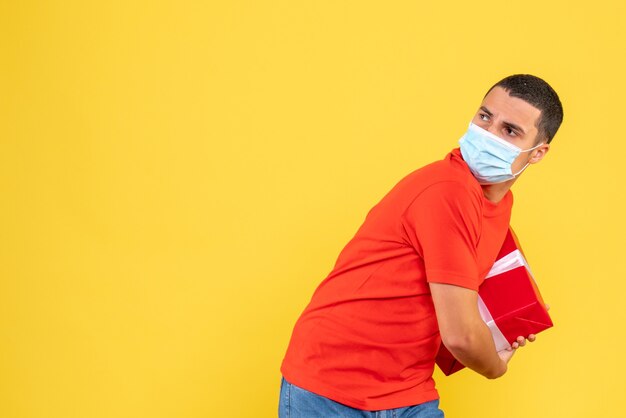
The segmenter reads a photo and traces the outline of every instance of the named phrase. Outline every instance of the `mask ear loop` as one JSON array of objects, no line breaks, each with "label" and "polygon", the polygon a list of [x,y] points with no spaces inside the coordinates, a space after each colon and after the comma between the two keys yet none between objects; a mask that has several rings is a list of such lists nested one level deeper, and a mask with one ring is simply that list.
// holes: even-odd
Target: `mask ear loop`
[{"label": "mask ear loop", "polygon": [[[528,162],[521,170],[514,174],[512,175],[515,177],[519,176],[529,165],[530,163]],[[543,142],[539,144],[538,145],[527,150],[523,150],[522,152],[526,152],[531,151],[535,149],[544,144]]]},{"label": "mask ear loop", "polygon": [[518,176],[528,167],[530,163],[526,163],[526,164],[521,170],[516,173],[513,174],[514,178]]},{"label": "mask ear loop", "polygon": [[526,150],[522,150],[521,152],[526,152],[531,151],[545,144],[542,141],[541,143],[531,148]]}]

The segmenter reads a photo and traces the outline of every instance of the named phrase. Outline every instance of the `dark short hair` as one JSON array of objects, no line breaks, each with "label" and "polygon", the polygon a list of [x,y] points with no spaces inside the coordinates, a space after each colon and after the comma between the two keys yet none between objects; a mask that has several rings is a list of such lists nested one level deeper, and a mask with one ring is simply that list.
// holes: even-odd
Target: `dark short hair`
[{"label": "dark short hair", "polygon": [[529,74],[516,74],[507,77],[494,84],[487,92],[485,96],[494,88],[498,86],[504,89],[510,96],[520,98],[535,107],[541,111],[536,126],[538,130],[537,141],[546,140],[549,144],[554,137],[562,122],[563,118],[563,109],[559,97],[555,91],[550,85],[540,78]]}]

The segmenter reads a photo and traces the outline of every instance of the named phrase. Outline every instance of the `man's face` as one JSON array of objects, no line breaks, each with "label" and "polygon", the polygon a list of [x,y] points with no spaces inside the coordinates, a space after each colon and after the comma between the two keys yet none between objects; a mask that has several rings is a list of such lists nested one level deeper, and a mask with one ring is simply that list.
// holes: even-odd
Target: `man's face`
[{"label": "man's face", "polygon": [[[501,87],[495,87],[484,98],[477,112],[472,120],[473,123],[523,150],[531,148],[536,145],[536,139],[538,132],[536,125],[541,115],[541,111],[520,98],[512,97]],[[533,164],[540,161],[548,150],[550,145],[545,143],[533,151],[521,153],[512,164],[512,172],[515,173],[522,169],[527,162]]]}]

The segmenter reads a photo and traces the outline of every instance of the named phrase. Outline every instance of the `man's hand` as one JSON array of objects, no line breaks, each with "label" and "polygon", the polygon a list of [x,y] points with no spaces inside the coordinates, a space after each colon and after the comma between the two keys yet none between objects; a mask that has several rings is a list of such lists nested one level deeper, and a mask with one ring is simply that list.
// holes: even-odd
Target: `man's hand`
[{"label": "man's hand", "polygon": [[[498,352],[499,357],[508,365],[508,363],[516,352],[517,348],[525,346],[527,340],[523,336],[519,336],[515,342],[511,346],[511,348],[507,348]],[[530,342],[534,342],[536,338],[535,334],[531,334],[527,337]]]},{"label": "man's hand", "polygon": [[[526,345],[526,338],[520,335],[512,345],[512,348],[515,349],[522,347]],[[529,342],[534,342],[536,339],[536,335],[534,334],[530,334],[527,338]]]},{"label": "man's hand", "polygon": [[[523,336],[519,336],[515,342],[511,346],[511,348],[507,348],[498,352],[498,354],[503,361],[508,364],[508,363],[515,353],[518,348],[525,346],[527,340]],[[530,334],[528,337],[528,341],[533,342],[536,340],[535,334]]]}]

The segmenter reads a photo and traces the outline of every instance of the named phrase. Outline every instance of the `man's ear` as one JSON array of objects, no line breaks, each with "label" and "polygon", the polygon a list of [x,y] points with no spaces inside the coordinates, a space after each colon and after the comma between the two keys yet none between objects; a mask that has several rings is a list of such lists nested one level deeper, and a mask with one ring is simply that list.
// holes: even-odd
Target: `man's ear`
[{"label": "man's ear", "polygon": [[550,148],[550,144],[546,143],[543,144],[536,149],[532,151],[531,156],[531,157],[528,162],[528,163],[533,164],[540,162],[545,156],[548,152]]}]

